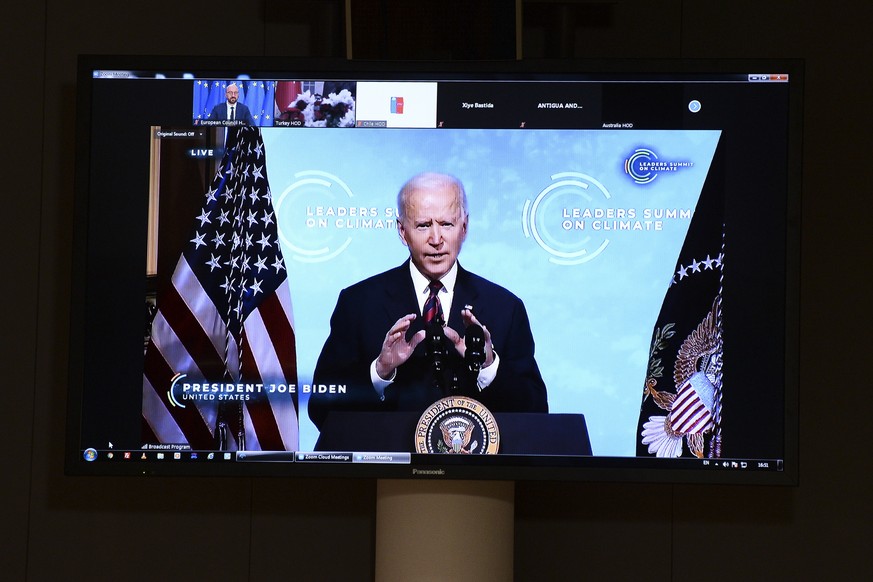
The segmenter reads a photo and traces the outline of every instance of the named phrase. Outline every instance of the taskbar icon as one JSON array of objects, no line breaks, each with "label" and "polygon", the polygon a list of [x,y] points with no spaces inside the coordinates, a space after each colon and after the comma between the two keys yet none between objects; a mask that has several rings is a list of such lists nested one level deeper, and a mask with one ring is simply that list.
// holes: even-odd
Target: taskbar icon
[{"label": "taskbar icon", "polygon": [[152,449],[120,450],[118,447],[106,450],[89,447],[82,451],[82,457],[86,462],[103,461],[162,461],[167,460],[195,462],[236,461],[238,456],[238,452],[206,450],[198,450],[167,448],[158,450]]}]

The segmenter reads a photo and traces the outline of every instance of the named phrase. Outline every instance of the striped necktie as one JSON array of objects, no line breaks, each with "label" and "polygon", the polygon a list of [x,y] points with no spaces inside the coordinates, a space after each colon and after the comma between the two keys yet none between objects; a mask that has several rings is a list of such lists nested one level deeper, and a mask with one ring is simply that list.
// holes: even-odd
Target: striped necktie
[{"label": "striped necktie", "polygon": [[439,281],[432,281],[429,285],[430,292],[423,309],[423,316],[426,325],[436,320],[442,325],[444,322],[443,313],[438,294],[444,285]]}]

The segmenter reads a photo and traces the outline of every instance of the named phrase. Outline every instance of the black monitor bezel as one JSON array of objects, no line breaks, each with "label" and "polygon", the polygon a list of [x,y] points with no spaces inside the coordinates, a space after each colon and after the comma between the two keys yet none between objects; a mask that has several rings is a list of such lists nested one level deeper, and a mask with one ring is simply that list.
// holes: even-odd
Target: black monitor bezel
[{"label": "black monitor bezel", "polygon": [[[774,485],[796,485],[799,479],[798,422],[799,361],[800,249],[803,98],[803,60],[793,59],[651,59],[459,62],[352,61],[343,59],[290,59],[275,57],[201,57],[85,55],[79,57],[77,96],[74,237],[72,255],[69,373],[67,409],[65,473],[74,475],[246,476],[517,480],[549,480]],[[784,465],[780,471],[745,472],[688,466],[682,461],[637,458],[634,467],[620,467],[622,458],[593,457],[591,466],[561,466],[559,459],[551,466],[507,463],[512,459],[505,458],[477,464],[351,465],[279,463],[176,463],[145,461],[126,463],[83,463],[80,446],[81,408],[84,390],[85,340],[87,324],[84,311],[88,238],[89,185],[92,71],[98,69],[161,72],[195,71],[200,75],[221,78],[244,71],[261,78],[315,75],[327,78],[439,79],[444,78],[504,79],[511,75],[533,79],[622,77],[632,73],[658,75],[743,74],[752,71],[778,71],[790,74],[788,135],[786,237],[784,404]]]}]

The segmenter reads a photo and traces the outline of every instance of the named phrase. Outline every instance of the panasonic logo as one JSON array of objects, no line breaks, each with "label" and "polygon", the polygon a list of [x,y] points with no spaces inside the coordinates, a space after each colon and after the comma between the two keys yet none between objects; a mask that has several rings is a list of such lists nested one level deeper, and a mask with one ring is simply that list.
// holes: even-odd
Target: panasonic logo
[{"label": "panasonic logo", "polygon": [[446,474],[444,469],[439,469],[430,470],[426,469],[418,469],[412,468],[412,476],[421,475],[431,475],[442,476]]}]

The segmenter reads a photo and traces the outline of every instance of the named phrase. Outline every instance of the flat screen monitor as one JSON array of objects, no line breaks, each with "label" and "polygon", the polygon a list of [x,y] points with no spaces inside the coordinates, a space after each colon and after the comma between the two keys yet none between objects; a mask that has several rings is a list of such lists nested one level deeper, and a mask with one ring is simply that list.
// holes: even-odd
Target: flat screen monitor
[{"label": "flat screen monitor", "polygon": [[786,484],[797,482],[797,358],[802,62],[790,61],[371,62],[238,58],[87,56],[80,58],[77,94],[76,203],[66,471],[83,475],[247,475],[395,478],[542,479]]}]

